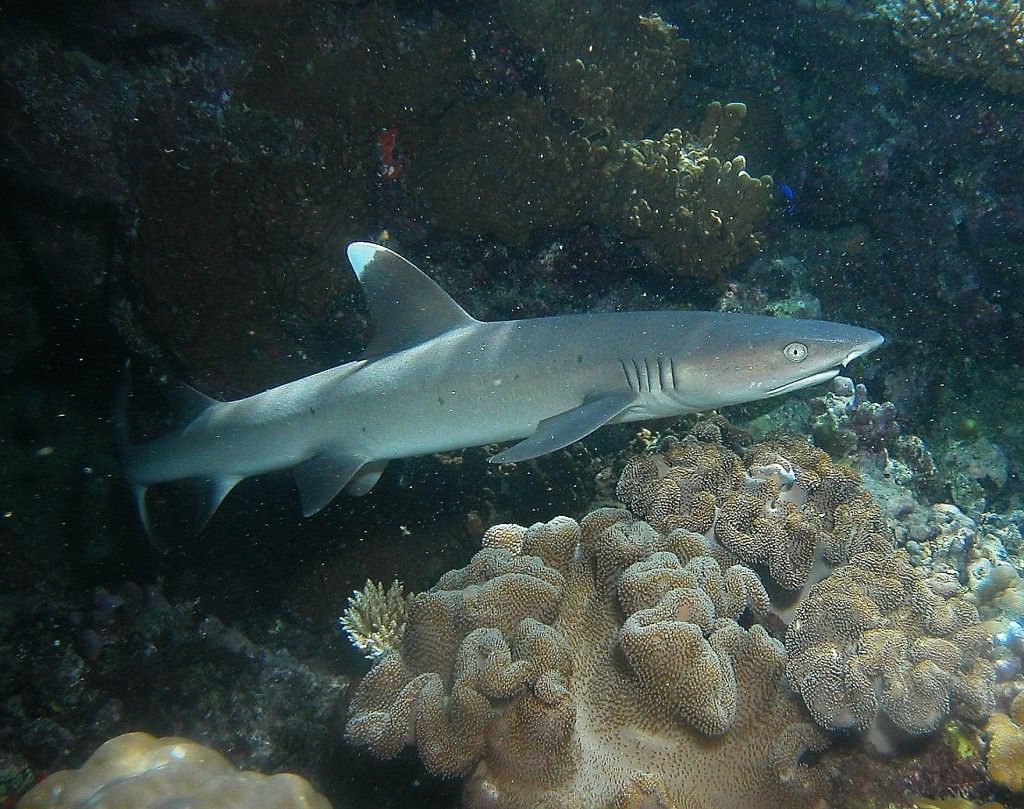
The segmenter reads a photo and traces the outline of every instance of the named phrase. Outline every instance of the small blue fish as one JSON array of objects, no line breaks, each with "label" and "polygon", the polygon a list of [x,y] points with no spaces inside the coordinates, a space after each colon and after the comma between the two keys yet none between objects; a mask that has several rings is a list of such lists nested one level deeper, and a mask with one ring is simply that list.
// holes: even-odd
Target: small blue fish
[{"label": "small blue fish", "polygon": [[787,216],[793,216],[796,212],[796,204],[795,200],[796,194],[794,190],[789,184],[781,183],[778,187],[781,194],[786,201],[786,205],[784,211]]}]

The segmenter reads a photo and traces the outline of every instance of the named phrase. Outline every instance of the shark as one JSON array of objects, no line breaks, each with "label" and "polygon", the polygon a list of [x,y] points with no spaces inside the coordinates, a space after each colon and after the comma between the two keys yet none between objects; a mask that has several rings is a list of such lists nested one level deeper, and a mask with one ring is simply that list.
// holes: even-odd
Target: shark
[{"label": "shark", "polygon": [[123,469],[147,533],[153,537],[146,497],[149,486],[189,478],[200,484],[200,531],[228,494],[243,478],[291,467],[305,517],[319,512],[343,490],[357,497],[373,489],[389,460],[478,446],[517,442],[489,458],[495,464],[519,463],[564,448],[605,425],[683,415],[782,395],[835,378],[849,363],[881,346],[885,338],[873,330],[833,322],[720,312],[674,310],[591,313],[491,322],[476,320],[416,266],[383,245],[355,241],[346,252],[364,293],[374,324],[374,335],[363,357],[242,399],[220,402],[184,385],[180,395],[191,413],[181,428],[138,445],[129,442],[126,412],[131,389],[127,372],[118,392],[114,422]]}]

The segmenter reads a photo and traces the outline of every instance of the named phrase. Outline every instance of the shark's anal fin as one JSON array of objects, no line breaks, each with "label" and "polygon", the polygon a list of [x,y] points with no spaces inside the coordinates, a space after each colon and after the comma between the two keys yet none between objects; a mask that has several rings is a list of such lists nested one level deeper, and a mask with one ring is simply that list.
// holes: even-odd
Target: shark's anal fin
[{"label": "shark's anal fin", "polygon": [[366,242],[357,242],[349,245],[347,254],[363,289],[374,324],[375,332],[367,351],[370,356],[389,354],[417,345],[453,329],[478,323],[437,284],[411,263],[387,248]]},{"label": "shark's anal fin", "polygon": [[324,451],[294,467],[293,473],[299,492],[304,516],[308,517],[316,513],[329,504],[367,462],[367,459]]},{"label": "shark's anal fin", "polygon": [[195,534],[201,533],[226,496],[242,479],[241,477],[223,477],[221,478],[199,478],[195,479],[199,492],[199,500],[196,513]]},{"label": "shark's anal fin", "polygon": [[578,407],[541,421],[533,434],[519,443],[489,459],[490,463],[510,463],[531,459],[565,447],[583,438],[619,415],[635,401],[635,393],[613,393],[590,401]]}]

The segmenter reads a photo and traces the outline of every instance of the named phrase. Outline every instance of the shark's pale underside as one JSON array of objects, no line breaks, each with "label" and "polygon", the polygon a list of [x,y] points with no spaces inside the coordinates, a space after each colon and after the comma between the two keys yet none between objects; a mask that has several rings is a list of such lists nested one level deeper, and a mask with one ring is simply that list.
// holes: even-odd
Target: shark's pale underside
[{"label": "shark's pale underside", "polygon": [[147,486],[192,477],[205,488],[202,525],[240,479],[292,466],[306,516],[321,510],[344,488],[355,496],[371,490],[390,459],[515,440],[519,442],[489,459],[495,463],[523,461],[565,447],[606,424],[673,416],[771,397],[832,379],[844,365],[883,344],[882,336],[871,330],[829,322],[726,313],[679,311],[597,313],[484,323],[471,317],[425,274],[390,249],[367,243],[353,243],[347,250],[368,302],[377,333],[365,357],[239,400],[220,402],[191,391],[198,415],[179,431],[136,446],[128,443],[124,414],[129,384],[122,385],[116,420],[125,472],[148,531]]}]

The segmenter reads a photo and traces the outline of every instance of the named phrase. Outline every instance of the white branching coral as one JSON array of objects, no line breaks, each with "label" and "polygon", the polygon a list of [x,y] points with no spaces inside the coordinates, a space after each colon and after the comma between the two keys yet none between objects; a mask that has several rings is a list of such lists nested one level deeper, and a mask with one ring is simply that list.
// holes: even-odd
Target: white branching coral
[{"label": "white branching coral", "polygon": [[387,589],[381,584],[368,579],[363,589],[355,591],[349,599],[347,608],[339,620],[354,646],[363,651],[367,658],[375,659],[397,648],[400,644],[406,628],[407,602],[403,584],[396,580]]}]

